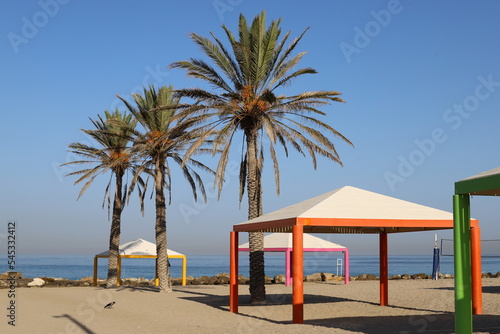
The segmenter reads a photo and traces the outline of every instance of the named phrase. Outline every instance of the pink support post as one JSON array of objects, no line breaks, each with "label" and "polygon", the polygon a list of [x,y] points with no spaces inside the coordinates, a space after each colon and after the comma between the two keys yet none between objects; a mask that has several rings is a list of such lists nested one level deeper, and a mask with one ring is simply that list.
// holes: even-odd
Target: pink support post
[{"label": "pink support post", "polygon": [[292,285],[292,280],[291,263],[292,259],[291,258],[291,250],[289,249],[285,251],[285,286],[287,286],[288,287],[291,283]]}]

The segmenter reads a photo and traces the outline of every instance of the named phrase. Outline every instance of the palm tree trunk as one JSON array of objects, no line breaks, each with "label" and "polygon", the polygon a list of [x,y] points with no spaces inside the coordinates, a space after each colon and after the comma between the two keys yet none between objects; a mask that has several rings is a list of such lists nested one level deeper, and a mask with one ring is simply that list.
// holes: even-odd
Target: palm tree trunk
[{"label": "palm tree trunk", "polygon": [[108,269],[107,282],[106,286],[109,288],[117,285],[117,279],[119,248],[121,228],[121,214],[123,209],[122,196],[122,185],[123,173],[124,172],[120,171],[115,174],[116,180],[116,188],[113,206],[113,211],[110,234],[109,243],[109,252]]},{"label": "palm tree trunk", "polygon": [[158,276],[160,283],[160,292],[171,292],[171,281],[168,263],[167,244],[166,221],[166,205],[164,193],[164,167],[163,163],[164,159],[157,158],[155,164],[155,174],[156,214],[156,222],[155,227],[157,256]]},{"label": "palm tree trunk", "polygon": [[[250,255],[249,259],[250,273],[250,280],[249,285],[251,300],[251,304],[260,304],[265,303],[266,298],[265,283],[264,248],[264,232],[249,232],[249,241]],[[260,167],[258,162],[257,141],[257,131],[248,131],[246,136],[247,140],[247,152],[248,170],[247,179],[248,201],[248,219],[256,218],[262,214],[262,200],[261,177]]]}]

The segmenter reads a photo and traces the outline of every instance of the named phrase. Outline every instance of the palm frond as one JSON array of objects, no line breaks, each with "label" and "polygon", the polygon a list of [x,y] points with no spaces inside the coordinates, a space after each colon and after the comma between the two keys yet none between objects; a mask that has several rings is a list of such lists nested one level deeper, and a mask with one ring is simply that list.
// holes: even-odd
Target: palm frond
[{"label": "palm frond", "polygon": [[[211,38],[206,38],[196,34],[190,36],[202,50],[208,61],[191,59],[175,63],[171,66],[186,70],[187,74],[211,83],[215,91],[208,91],[196,88],[183,89],[177,92],[178,96],[189,97],[195,101],[190,108],[184,109],[186,114],[193,113],[203,115],[196,123],[197,129],[196,134],[197,138],[184,157],[189,157],[211,139],[212,154],[219,154],[219,160],[215,172],[214,184],[220,196],[229,157],[230,148],[233,144],[235,133],[242,131],[244,145],[248,134],[260,131],[258,139],[260,143],[256,149],[256,171],[251,171],[257,176],[258,192],[262,191],[260,176],[263,169],[266,146],[269,151],[275,173],[276,189],[279,194],[279,168],[277,146],[282,147],[287,157],[291,148],[304,156],[309,155],[315,169],[317,165],[317,156],[323,156],[341,165],[340,158],[333,142],[334,137],[352,145],[348,139],[330,125],[321,121],[320,117],[327,115],[324,107],[334,102],[343,102],[338,91],[312,91],[291,95],[279,93],[304,75],[318,73],[311,67],[297,68],[307,52],[294,53],[297,47],[309,28],[305,29],[298,37],[289,42],[290,32],[286,32],[282,37],[280,27],[281,19],[273,21],[266,27],[266,15],[263,10],[249,25],[244,15],[240,15],[236,34],[226,26],[222,26],[227,43],[223,42],[210,32]],[[241,202],[248,184],[249,153],[243,150],[240,162],[239,198]],[[264,137],[269,140],[269,144],[264,146]]]}]

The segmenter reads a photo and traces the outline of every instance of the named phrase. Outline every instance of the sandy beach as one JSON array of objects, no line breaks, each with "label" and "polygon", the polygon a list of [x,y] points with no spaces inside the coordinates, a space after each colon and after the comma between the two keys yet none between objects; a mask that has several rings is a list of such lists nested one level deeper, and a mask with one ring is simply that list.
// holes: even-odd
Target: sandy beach
[{"label": "sandy beach", "polygon": [[[304,284],[305,297],[305,324],[291,324],[291,288],[280,284],[267,285],[268,305],[249,306],[248,285],[240,286],[240,314],[233,314],[228,311],[228,285],[175,287],[173,293],[161,294],[151,287],[123,288],[109,289],[88,287],[34,288],[17,288],[16,293],[15,327],[8,325],[9,317],[1,316],[0,333],[47,333],[54,334],[71,333],[106,334],[119,333],[317,333],[453,333],[454,292],[452,279],[436,280],[393,280],[389,282],[389,306],[383,307],[378,305],[379,292],[378,281],[354,281],[347,285],[336,282],[308,282]],[[483,314],[474,317],[474,333],[500,333],[500,278],[483,279]],[[4,315],[8,306],[7,290],[0,290],[3,296],[0,300]],[[115,301],[113,309],[104,309],[105,304]]]}]

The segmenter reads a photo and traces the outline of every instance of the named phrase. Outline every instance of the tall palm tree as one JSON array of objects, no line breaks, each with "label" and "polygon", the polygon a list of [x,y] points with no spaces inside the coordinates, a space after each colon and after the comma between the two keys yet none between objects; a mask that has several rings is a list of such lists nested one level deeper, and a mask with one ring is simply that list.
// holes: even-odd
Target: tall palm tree
[{"label": "tall palm tree", "polygon": [[[276,144],[281,145],[288,156],[288,145],[303,155],[309,154],[316,169],[316,155],[323,156],[342,166],[342,162],[331,139],[332,136],[352,145],[350,141],[332,127],[316,118],[326,114],[318,108],[334,102],[343,102],[338,91],[312,91],[288,96],[280,92],[294,80],[306,74],[313,74],[317,72],[310,67],[295,69],[306,52],[291,55],[307,30],[285,47],[290,34],[288,31],[281,39],[280,20],[274,21],[266,28],[266,16],[264,11],[248,25],[245,17],[240,14],[237,38],[226,26],[222,26],[228,41],[227,46],[211,32],[212,39],[203,37],[195,33],[190,34],[191,39],[198,45],[213,65],[204,60],[192,58],[186,61],[173,62],[169,67],[187,70],[187,75],[207,82],[214,88],[213,92],[198,88],[184,89],[178,91],[178,96],[193,98],[196,102],[190,111],[196,110],[213,120],[208,124],[208,129],[219,129],[218,134],[213,137],[213,149],[222,151],[216,172],[216,184],[220,193],[230,150],[235,134],[242,131],[244,138],[240,170],[240,202],[246,188],[248,199],[248,220],[262,215],[262,175],[264,155],[264,136],[269,139],[268,150],[273,163],[277,194],[279,194],[279,169],[277,155],[275,148]],[[250,233],[250,291],[252,303],[265,303],[263,233]],[[201,145],[203,137],[196,143]]]},{"label": "tall palm tree", "polygon": [[[80,175],[75,184],[86,181],[82,188],[78,197],[82,196],[97,176],[111,171],[115,178],[115,189],[109,241],[109,259],[108,264],[107,287],[111,287],[117,285],[117,267],[119,252],[121,221],[121,216],[126,198],[128,193],[127,186],[123,184],[123,177],[127,171],[135,168],[136,160],[128,145],[130,136],[134,130],[137,122],[131,114],[121,114],[117,108],[113,114],[105,110],[105,121],[99,114],[97,120],[90,119],[95,128],[91,130],[82,130],[98,143],[100,147],[94,147],[81,143],[73,143],[69,145],[70,151],[85,158],[85,160],[72,161],[66,164],[92,164],[92,167],[73,172],[67,175]],[[106,188],[103,204],[107,201],[109,213],[110,208],[111,196],[110,190],[112,179],[111,177]]]},{"label": "tall palm tree", "polygon": [[[184,176],[192,188],[194,197],[196,201],[198,188],[206,201],[206,195],[201,176],[192,168],[195,167],[210,172],[210,169],[198,161],[191,158],[187,159],[187,164],[183,162],[184,158],[183,154],[197,137],[199,132],[191,128],[201,120],[200,116],[190,117],[186,115],[180,116],[179,110],[182,109],[178,98],[173,97],[173,87],[162,87],[157,90],[152,85],[148,89],[144,88],[143,95],[137,94],[133,95],[135,106],[119,96],[129,110],[143,127],[145,132],[136,134],[134,145],[134,150],[143,157],[144,161],[138,172],[146,172],[154,176],[155,191],[156,220],[155,224],[158,274],[160,281],[160,292],[171,292],[170,273],[168,263],[166,223],[166,202],[164,190],[167,190],[169,197],[169,204],[171,197],[171,169],[168,161],[172,161],[180,166]],[[204,150],[199,147],[192,153],[200,153]]]}]

